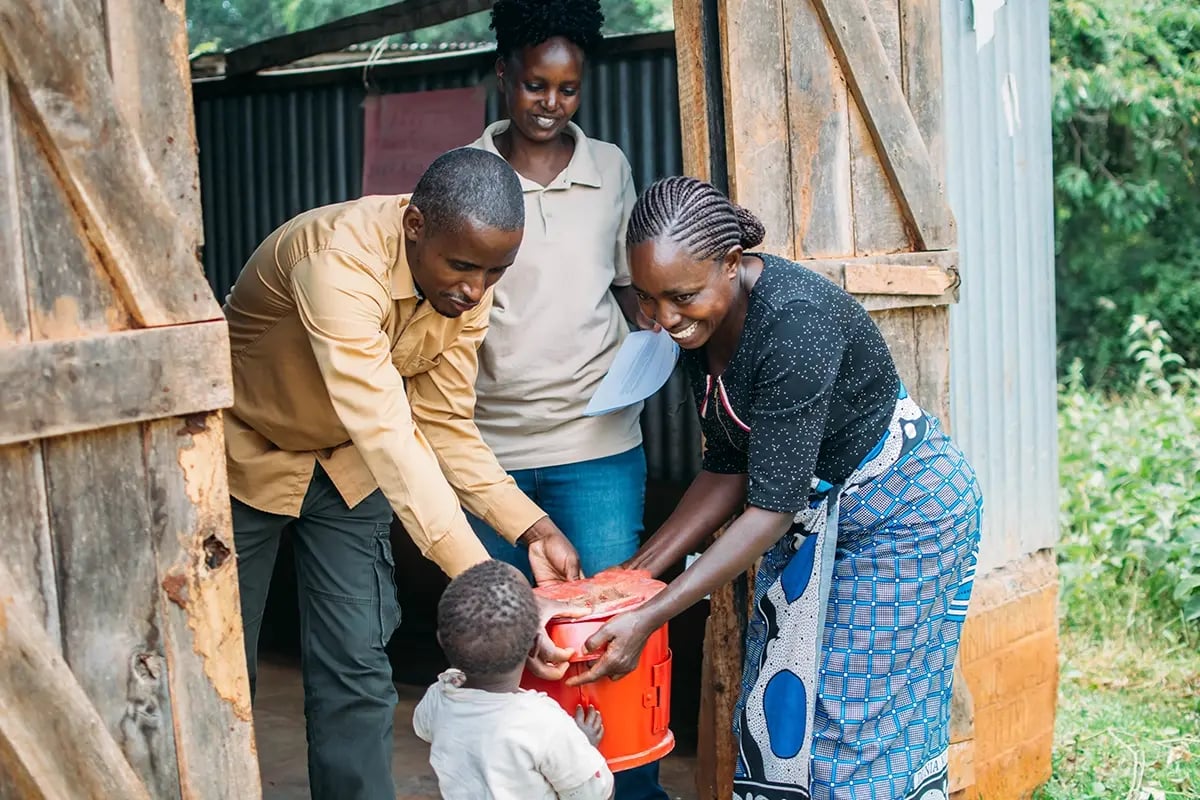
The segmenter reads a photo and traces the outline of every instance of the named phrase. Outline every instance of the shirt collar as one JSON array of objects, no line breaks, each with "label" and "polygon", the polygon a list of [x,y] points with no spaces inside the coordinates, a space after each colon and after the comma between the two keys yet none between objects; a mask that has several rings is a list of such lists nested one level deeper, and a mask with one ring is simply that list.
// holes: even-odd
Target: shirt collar
[{"label": "shirt collar", "polygon": [[[575,140],[575,148],[571,160],[561,174],[549,186],[544,187],[517,173],[524,191],[538,191],[543,189],[568,188],[570,184],[578,184],[598,188],[603,185],[600,171],[596,164],[589,139],[579,126],[569,121],[565,132]],[[475,145],[499,156],[494,140],[495,136],[507,130],[510,124],[510,120],[500,120],[488,126]]]},{"label": "shirt collar", "polygon": [[397,256],[391,271],[391,297],[396,300],[409,299],[424,299],[413,279],[411,270],[407,261],[406,240],[403,229],[403,217],[405,210],[409,204],[411,195],[401,195],[399,198],[397,224]]}]

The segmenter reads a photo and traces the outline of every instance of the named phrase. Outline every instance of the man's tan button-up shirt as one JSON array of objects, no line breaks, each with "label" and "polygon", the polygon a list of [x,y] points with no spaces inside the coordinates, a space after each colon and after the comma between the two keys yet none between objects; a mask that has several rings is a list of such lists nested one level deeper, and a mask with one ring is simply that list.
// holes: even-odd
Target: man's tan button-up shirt
[{"label": "man's tan button-up shirt", "polygon": [[379,487],[422,552],[452,577],[488,556],[467,522],[459,501],[512,542],[545,514],[506,475],[480,437],[473,420],[477,350],[486,333],[491,305],[491,291],[478,307],[456,319],[445,318],[420,299],[407,264],[401,222],[407,196],[372,196],[303,213],[270,235],[252,255],[225,303],[231,341],[235,401],[224,419],[231,495],[250,506],[268,512],[298,517],[316,462],[320,463],[351,508]]}]

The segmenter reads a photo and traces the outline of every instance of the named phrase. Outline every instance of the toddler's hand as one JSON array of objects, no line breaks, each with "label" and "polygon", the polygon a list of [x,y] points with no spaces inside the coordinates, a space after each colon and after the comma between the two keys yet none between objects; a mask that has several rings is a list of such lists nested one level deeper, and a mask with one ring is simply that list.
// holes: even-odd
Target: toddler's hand
[{"label": "toddler's hand", "polygon": [[600,713],[595,707],[589,706],[586,711],[582,706],[577,706],[574,718],[577,725],[594,747],[598,746],[603,737],[604,731],[603,723]]}]

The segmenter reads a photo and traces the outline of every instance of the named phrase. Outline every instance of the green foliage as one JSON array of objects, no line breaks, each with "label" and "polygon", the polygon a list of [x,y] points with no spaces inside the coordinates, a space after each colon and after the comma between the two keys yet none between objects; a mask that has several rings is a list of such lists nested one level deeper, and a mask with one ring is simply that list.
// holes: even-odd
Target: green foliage
[{"label": "green foliage", "polygon": [[1084,633],[1067,626],[1061,635],[1061,676],[1051,780],[1034,794],[1034,800],[1177,800],[1200,797],[1200,655],[1193,649],[1169,644],[1136,631],[1113,629]]},{"label": "green foliage", "polygon": [[[332,20],[389,4],[393,0],[197,0],[188,4],[188,23],[189,39],[194,52],[206,45],[211,49],[229,50],[279,35],[316,26]],[[605,33],[620,34],[666,29],[672,26],[671,0],[600,0],[606,18]],[[492,35],[489,29],[489,12],[482,12],[444,24],[397,36],[395,40],[405,42],[461,42],[492,41]]]},{"label": "green foliage", "polygon": [[1200,3],[1173,0],[1051,0],[1051,46],[1054,88],[1052,113],[1055,178],[1058,316],[1062,365],[1081,360],[1085,380],[1096,385],[1122,386],[1136,378],[1136,367],[1123,357],[1122,328],[1133,313],[1160,320],[1175,338],[1176,349],[1192,363],[1200,363],[1200,192],[1195,161],[1200,153]]},{"label": "green foliage", "polygon": [[1128,353],[1135,368],[1135,387],[1121,396],[1109,396],[1084,385],[1080,363],[1073,364],[1060,391],[1060,479],[1062,536],[1058,551],[1069,624],[1106,630],[1133,626],[1152,619],[1155,631],[1175,641],[1193,644],[1200,640],[1200,370],[1190,369],[1170,347],[1170,339],[1159,323],[1136,316],[1127,329]]}]

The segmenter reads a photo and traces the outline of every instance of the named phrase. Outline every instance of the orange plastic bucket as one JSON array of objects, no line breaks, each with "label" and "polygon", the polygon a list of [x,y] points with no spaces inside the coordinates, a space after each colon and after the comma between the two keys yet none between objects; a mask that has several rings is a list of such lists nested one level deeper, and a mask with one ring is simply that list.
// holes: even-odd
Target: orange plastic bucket
[{"label": "orange plastic bucket", "polygon": [[564,680],[585,670],[600,654],[583,654],[584,644],[611,617],[639,606],[666,587],[643,571],[609,570],[586,580],[534,589],[539,596],[574,604],[586,604],[592,609],[587,616],[577,619],[554,619],[546,627],[551,639],[561,647],[573,649],[576,653],[563,680],[558,682],[544,681],[526,672],[520,685],[524,688],[544,692],[572,716],[578,706],[594,706],[602,716],[605,734],[598,748],[612,771],[628,770],[661,759],[673,749],[675,741],[670,728],[671,655],[666,624],[651,634],[634,671],[617,681],[605,679],[579,687],[567,687]]}]

